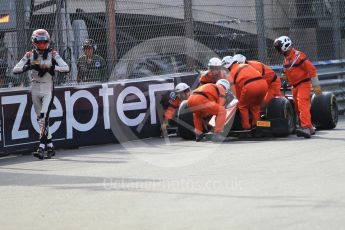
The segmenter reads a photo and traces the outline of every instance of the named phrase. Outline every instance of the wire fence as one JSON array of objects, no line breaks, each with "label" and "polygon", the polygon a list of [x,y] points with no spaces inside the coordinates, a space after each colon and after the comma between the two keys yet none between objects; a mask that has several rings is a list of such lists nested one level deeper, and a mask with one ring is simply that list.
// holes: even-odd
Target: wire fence
[{"label": "wire fence", "polygon": [[[281,64],[283,58],[277,54],[272,45],[275,38],[284,35],[291,37],[294,47],[305,52],[312,61],[318,61],[344,58],[345,42],[345,2],[340,0],[249,0],[245,1],[221,0],[84,0],[0,0],[0,87],[20,87],[30,85],[29,74],[13,75],[11,71],[14,66],[28,50],[32,49],[31,34],[36,28],[44,28],[50,33],[52,40],[51,46],[55,48],[69,65],[71,71],[67,74],[58,74],[55,79],[57,85],[84,84],[191,71],[207,68],[206,64],[211,57],[231,55],[242,52],[249,59],[257,59],[271,65]],[[92,57],[83,50],[83,42],[87,39],[92,39]]]}]

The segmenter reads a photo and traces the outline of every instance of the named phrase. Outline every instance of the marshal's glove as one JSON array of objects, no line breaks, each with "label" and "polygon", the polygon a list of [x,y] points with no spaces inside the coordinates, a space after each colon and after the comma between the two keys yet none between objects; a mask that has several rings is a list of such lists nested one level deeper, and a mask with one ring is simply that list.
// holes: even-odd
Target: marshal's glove
[{"label": "marshal's glove", "polygon": [[166,120],[165,119],[161,125],[161,137],[167,137],[168,135],[167,126],[168,128],[168,121]]},{"label": "marshal's glove", "polygon": [[165,119],[161,125],[161,129],[163,133],[167,132],[168,123],[167,119],[166,121]]},{"label": "marshal's glove", "polygon": [[313,90],[316,96],[318,96],[322,94],[322,91],[320,86],[319,85],[317,86],[313,86]]}]

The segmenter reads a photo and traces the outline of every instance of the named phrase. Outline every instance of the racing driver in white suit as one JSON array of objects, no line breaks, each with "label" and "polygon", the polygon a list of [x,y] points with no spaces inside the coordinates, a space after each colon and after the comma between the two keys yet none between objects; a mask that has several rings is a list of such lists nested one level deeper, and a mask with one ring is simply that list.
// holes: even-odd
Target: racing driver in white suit
[{"label": "racing driver in white suit", "polygon": [[35,111],[37,115],[37,119],[40,129],[39,139],[40,143],[37,151],[32,154],[39,159],[44,159],[44,152],[47,151],[47,158],[50,158],[55,155],[54,147],[52,141],[52,137],[49,131],[49,114],[54,97],[53,93],[54,85],[53,78],[55,74],[55,71],[62,72],[69,72],[69,67],[56,51],[49,47],[50,43],[50,37],[48,32],[43,29],[38,29],[33,32],[31,39],[34,49],[26,53],[19,63],[17,63],[13,70],[14,75],[30,70],[31,72],[32,83],[31,88],[31,93]]}]

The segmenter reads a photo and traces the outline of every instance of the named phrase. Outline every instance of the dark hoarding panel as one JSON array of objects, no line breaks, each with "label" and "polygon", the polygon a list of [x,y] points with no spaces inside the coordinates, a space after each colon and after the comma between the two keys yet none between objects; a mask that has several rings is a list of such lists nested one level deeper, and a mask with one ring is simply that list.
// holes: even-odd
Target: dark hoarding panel
[{"label": "dark hoarding panel", "polygon": [[[57,148],[72,147],[115,142],[132,140],[160,135],[160,122],[162,115],[162,100],[163,96],[170,93],[174,88],[174,79],[172,78],[162,78],[112,83],[86,86],[70,87],[60,87],[55,89],[54,104],[50,114],[50,129],[53,134],[53,142]],[[10,153],[22,150],[32,151],[38,146],[38,127],[30,93],[28,90],[0,92],[1,100],[1,134],[0,153]]]}]

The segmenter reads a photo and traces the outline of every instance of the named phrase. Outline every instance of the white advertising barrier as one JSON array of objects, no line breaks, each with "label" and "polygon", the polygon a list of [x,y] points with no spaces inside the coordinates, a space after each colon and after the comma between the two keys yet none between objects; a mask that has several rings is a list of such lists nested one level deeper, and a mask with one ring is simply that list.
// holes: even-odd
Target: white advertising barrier
[{"label": "white advertising barrier", "polygon": [[[53,142],[57,148],[64,148],[123,141],[151,137],[160,135],[160,122],[162,115],[162,102],[168,99],[167,95],[173,90],[176,83],[181,81],[182,77],[192,81],[196,79],[196,74],[188,74],[179,78],[169,77],[162,77],[143,79],[135,79],[137,80],[85,86],[65,87],[55,88],[53,104],[50,114],[50,129],[53,135]],[[31,98],[30,91],[26,90],[0,91],[1,110],[0,115],[1,119],[0,154],[2,155],[18,151],[31,151],[38,147],[38,126]]]}]

